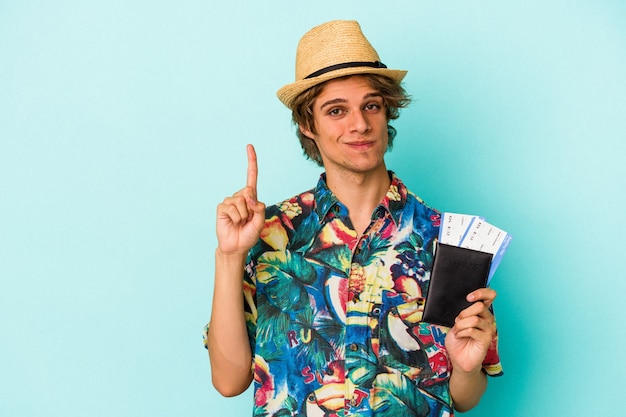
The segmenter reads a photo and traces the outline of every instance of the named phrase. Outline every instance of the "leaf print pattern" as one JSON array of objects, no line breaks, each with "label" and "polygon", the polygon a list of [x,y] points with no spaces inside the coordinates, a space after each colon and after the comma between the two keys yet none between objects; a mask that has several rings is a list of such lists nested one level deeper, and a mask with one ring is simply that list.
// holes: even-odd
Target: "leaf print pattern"
[{"label": "leaf print pattern", "polygon": [[[428,207],[390,171],[392,183],[385,197],[373,214],[371,222],[363,236],[359,238],[350,221],[348,211],[329,190],[323,174],[316,188],[267,208],[265,227],[257,244],[250,250],[245,273],[244,296],[250,341],[254,352],[254,417],[349,416],[453,416],[453,406],[448,390],[450,367],[444,345],[446,328],[421,322],[440,217],[439,212]],[[501,372],[495,340],[484,369],[493,376]]]}]

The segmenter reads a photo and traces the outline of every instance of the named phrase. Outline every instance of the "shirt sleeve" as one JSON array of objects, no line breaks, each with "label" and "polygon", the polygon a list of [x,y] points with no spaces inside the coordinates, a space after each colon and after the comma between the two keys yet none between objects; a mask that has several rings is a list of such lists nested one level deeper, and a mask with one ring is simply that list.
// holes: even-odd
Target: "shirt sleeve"
[{"label": "shirt sleeve", "polygon": [[249,340],[252,352],[256,351],[255,350],[257,321],[258,316],[256,298],[256,269],[253,262],[249,256],[245,269],[243,285],[244,309],[245,317]]},{"label": "shirt sleeve", "polygon": [[208,349],[208,330],[210,326],[210,322],[206,324],[203,329],[203,342],[205,349],[209,350]]},{"label": "shirt sleeve", "polygon": [[488,349],[487,353],[483,362],[483,368],[487,375],[492,376],[499,376],[503,375],[503,369],[500,360],[498,348],[498,334],[497,329],[495,334]]}]

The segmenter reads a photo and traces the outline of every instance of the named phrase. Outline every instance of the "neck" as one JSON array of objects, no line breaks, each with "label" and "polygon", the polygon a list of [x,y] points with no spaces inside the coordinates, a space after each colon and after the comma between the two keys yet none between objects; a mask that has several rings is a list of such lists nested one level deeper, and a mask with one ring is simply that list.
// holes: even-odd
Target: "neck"
[{"label": "neck", "polygon": [[363,173],[343,172],[326,172],[326,181],[329,188],[342,203],[348,208],[350,218],[358,234],[361,235],[369,225],[372,213],[385,196],[390,186],[390,179],[388,173],[384,164],[379,168],[372,172]]}]

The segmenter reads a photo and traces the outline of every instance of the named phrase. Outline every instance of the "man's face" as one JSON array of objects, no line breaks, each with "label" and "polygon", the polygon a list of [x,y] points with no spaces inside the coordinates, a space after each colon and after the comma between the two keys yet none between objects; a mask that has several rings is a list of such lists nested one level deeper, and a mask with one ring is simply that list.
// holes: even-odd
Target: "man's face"
[{"label": "man's face", "polygon": [[382,97],[371,85],[367,78],[358,76],[328,81],[315,101],[313,107],[315,133],[301,126],[302,133],[316,141],[327,173],[342,171],[346,173],[370,173],[377,170],[386,171],[383,159],[388,143],[387,119]]}]

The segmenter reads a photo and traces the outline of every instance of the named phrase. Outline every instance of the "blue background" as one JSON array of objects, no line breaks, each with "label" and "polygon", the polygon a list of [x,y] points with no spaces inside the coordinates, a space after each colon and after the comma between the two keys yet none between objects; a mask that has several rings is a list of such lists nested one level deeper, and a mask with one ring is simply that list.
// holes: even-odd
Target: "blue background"
[{"label": "blue background", "polygon": [[245,183],[245,143],[255,143],[260,164],[259,195],[268,205],[315,185],[320,170],[302,158],[288,112],[275,97],[275,90],[292,80],[296,43],[311,26],[336,18],[357,19],[387,65],[409,70],[405,85],[415,99],[396,124],[399,135],[387,161],[414,192],[438,209],[481,215],[514,235],[513,242],[492,283],[499,294],[497,305],[505,377],[491,380],[487,395],[470,416],[559,416],[620,415],[626,378],[624,322],[625,149],[626,129],[626,3],[622,1],[387,1],[251,2],[233,1],[0,1],[0,416],[249,416],[251,391],[233,399],[222,398],[211,386],[209,365],[201,339],[202,326],[209,319],[212,289],[215,205]]}]

